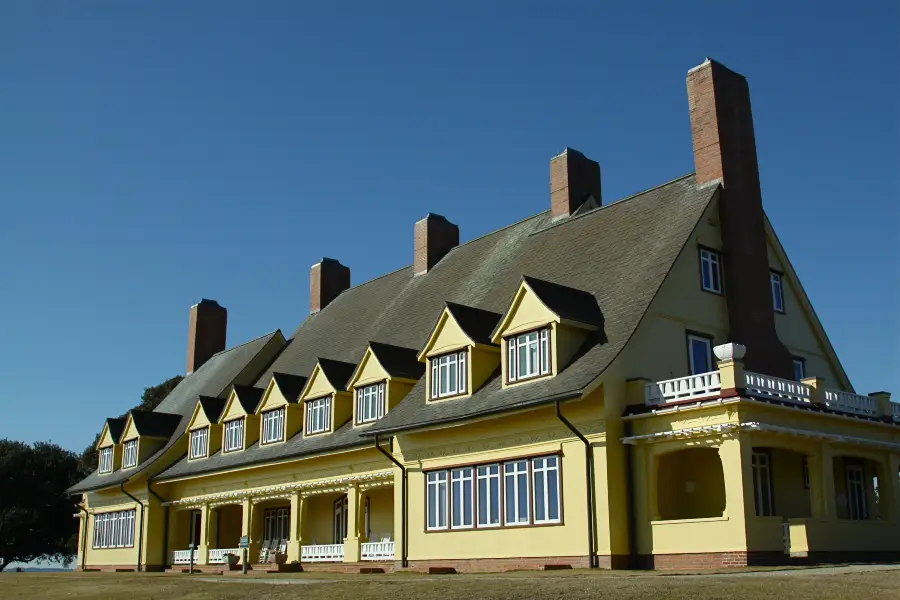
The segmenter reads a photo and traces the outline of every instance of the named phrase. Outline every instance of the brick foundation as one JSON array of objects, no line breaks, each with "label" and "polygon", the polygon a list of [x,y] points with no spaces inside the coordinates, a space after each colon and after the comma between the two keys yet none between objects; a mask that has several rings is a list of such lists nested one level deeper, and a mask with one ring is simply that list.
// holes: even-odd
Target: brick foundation
[{"label": "brick foundation", "polygon": [[[80,565],[74,569],[75,571],[88,572],[132,572],[137,571],[135,564],[125,565],[91,565],[89,564],[82,568]],[[162,572],[165,570],[165,566],[161,565],[142,565],[141,570],[147,572]]]},{"label": "brick foundation", "polygon": [[[364,561],[353,563],[306,563],[302,564],[302,568],[303,572],[327,572],[350,573],[371,573],[380,571],[387,573],[395,570],[395,562],[380,562]],[[399,560],[396,564],[399,568]]]},{"label": "brick foundation", "polygon": [[729,552],[695,553],[644,555],[637,556],[637,568],[646,569],[669,570],[696,570],[754,566],[773,566],[790,564],[791,559],[781,551],[735,551]]},{"label": "brick foundation", "polygon": [[[542,570],[549,566],[553,568],[563,568],[567,566],[573,568],[589,568],[589,561],[587,556],[547,556],[543,557],[487,558],[459,559],[410,560],[408,571],[428,573],[430,569],[444,569],[449,568],[458,573],[487,572],[500,572],[518,570]],[[611,568],[612,561],[610,556],[599,556],[600,568]],[[400,570],[400,561],[395,561],[394,566],[396,570]]]}]

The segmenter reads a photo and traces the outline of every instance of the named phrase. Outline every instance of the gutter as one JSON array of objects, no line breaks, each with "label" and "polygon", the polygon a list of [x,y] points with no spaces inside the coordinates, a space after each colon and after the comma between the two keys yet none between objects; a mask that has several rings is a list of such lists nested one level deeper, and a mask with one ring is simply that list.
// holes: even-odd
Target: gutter
[{"label": "gutter", "polygon": [[585,476],[586,480],[587,494],[586,498],[588,547],[589,568],[598,568],[598,562],[594,550],[595,510],[594,492],[593,455],[591,445],[584,435],[562,414],[560,406],[560,400],[556,400],[555,405],[556,417],[585,445],[586,471]]},{"label": "gutter", "polygon": [[408,564],[407,532],[408,528],[408,493],[407,470],[392,454],[379,445],[378,435],[376,432],[375,437],[375,448],[380,452],[402,471],[402,486],[401,495],[402,499],[401,522],[401,568],[407,568]]},{"label": "gutter", "polygon": [[81,547],[81,566],[83,572],[86,564],[86,541],[88,533],[89,519],[91,513],[80,504],[76,504],[77,508],[85,514],[85,518],[84,523]]},{"label": "gutter", "polygon": [[160,564],[164,567],[167,564],[168,550],[169,520],[170,516],[169,508],[164,499],[157,494],[152,488],[152,482],[148,478],[147,485],[148,492],[154,496],[160,503],[164,510],[164,525],[162,549],[162,560]]},{"label": "gutter", "polygon": [[[626,470],[626,504],[628,509],[627,522],[627,535],[629,551],[629,567],[632,569],[638,569],[637,534],[637,515],[635,503],[635,491],[633,465],[633,454],[634,450],[633,445],[625,443],[623,445],[625,454]],[[628,420],[623,422],[625,436],[630,437],[632,433],[632,423]]]},{"label": "gutter", "polygon": [[140,505],[140,513],[138,545],[138,552],[136,569],[139,573],[141,571],[142,563],[143,538],[144,526],[144,504],[124,489],[124,481],[120,485],[120,489],[122,492],[136,503]]}]

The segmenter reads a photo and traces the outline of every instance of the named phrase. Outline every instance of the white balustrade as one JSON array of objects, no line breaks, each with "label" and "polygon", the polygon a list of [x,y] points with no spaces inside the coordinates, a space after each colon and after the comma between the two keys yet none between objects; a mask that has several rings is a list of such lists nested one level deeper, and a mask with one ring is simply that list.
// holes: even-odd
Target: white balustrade
[{"label": "white balustrade", "polygon": [[650,383],[645,385],[645,404],[652,406],[687,400],[699,399],[718,395],[721,389],[721,383],[719,370],[705,373]]},{"label": "white balustrade", "polygon": [[361,559],[364,561],[394,560],[394,542],[368,542],[361,544]]},{"label": "white balustrade", "polygon": [[229,554],[233,554],[238,556],[242,556],[242,550],[239,548],[232,548],[228,549],[209,549],[209,564],[222,564],[226,562],[225,555]]},{"label": "white balustrade", "polygon": [[871,397],[845,392],[825,390],[825,396],[826,404],[829,408],[866,416],[877,416],[879,412],[877,400]]},{"label": "white balustrade", "polygon": [[344,555],[344,544],[326,544],[324,545],[305,545],[301,546],[301,562],[339,562],[343,561]]},{"label": "white balustrade", "polygon": [[189,550],[175,550],[172,554],[172,564],[191,564],[191,553],[193,553],[193,563],[197,565],[198,551],[199,550],[195,549],[193,551]]},{"label": "white balustrade", "polygon": [[799,382],[745,371],[746,392],[751,395],[767,398],[773,398],[800,403],[810,403],[810,386]]}]

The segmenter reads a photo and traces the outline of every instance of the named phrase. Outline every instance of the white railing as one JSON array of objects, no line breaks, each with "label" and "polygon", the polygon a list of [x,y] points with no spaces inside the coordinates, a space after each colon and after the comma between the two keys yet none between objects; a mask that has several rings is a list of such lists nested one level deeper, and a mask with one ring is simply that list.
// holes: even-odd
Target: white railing
[{"label": "white railing", "polygon": [[900,420],[900,403],[894,402],[891,403],[892,407],[892,411],[893,417],[896,420]]},{"label": "white railing", "polygon": [[339,562],[343,561],[344,555],[344,544],[327,544],[325,545],[307,545],[301,546],[301,562]]},{"label": "white railing", "polygon": [[395,542],[368,542],[361,544],[361,560],[368,561],[393,560]]},{"label": "white railing", "polygon": [[718,395],[721,389],[721,383],[719,370],[705,373],[650,383],[645,385],[645,405],[657,405]]},{"label": "white railing", "polygon": [[877,416],[879,412],[878,404],[876,399],[871,397],[845,392],[825,390],[825,396],[826,404],[829,408],[866,416]]},{"label": "white railing", "polygon": [[191,553],[193,552],[193,563],[197,565],[198,551],[199,550],[195,549],[192,551],[190,550],[176,550],[172,552],[172,564],[190,564],[191,560]]},{"label": "white railing", "polygon": [[238,548],[232,548],[228,549],[209,549],[209,558],[208,560],[210,564],[223,564],[225,561],[225,555],[230,554],[241,556],[242,550]]},{"label": "white railing", "polygon": [[799,382],[745,371],[746,390],[749,395],[778,399],[801,403],[811,403],[811,397],[810,386]]}]

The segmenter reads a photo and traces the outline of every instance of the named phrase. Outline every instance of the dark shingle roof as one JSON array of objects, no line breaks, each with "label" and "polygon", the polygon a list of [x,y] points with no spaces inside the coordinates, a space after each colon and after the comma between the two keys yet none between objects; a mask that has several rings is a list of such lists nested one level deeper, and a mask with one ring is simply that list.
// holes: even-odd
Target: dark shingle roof
[{"label": "dark shingle roof", "polygon": [[369,346],[380,364],[387,371],[390,376],[418,380],[424,373],[425,365],[417,360],[418,350],[374,342],[370,342]]},{"label": "dark shingle roof", "polygon": [[595,296],[586,291],[554,283],[525,275],[523,280],[549,309],[555,313],[561,318],[593,326],[603,326],[603,316]]},{"label": "dark shingle roof", "polygon": [[318,363],[328,382],[338,390],[343,391],[347,390],[347,385],[356,368],[357,364],[340,361],[331,359],[319,358]]},{"label": "dark shingle roof", "polygon": [[250,414],[254,414],[259,406],[262,397],[265,390],[257,387],[245,385],[234,385],[233,389],[238,400],[246,413]]},{"label": "dark shingle roof", "polygon": [[106,424],[114,443],[118,443],[121,441],[121,437],[124,431],[126,420],[125,418],[107,418]]},{"label": "dark shingle roof", "polygon": [[692,174],[631,197],[551,224],[548,211],[456,247],[424,275],[414,276],[411,265],[347,290],[319,312],[306,318],[257,385],[265,386],[274,372],[309,376],[320,356],[329,356],[351,367],[360,361],[371,340],[406,348],[422,349],[447,301],[499,314],[505,310],[525,275],[578,290],[594,296],[602,314],[602,325],[558,376],[503,390],[497,375],[467,398],[426,404],[423,377],[406,397],[373,427],[355,429],[349,423],[333,434],[307,437],[300,434],[281,444],[210,457],[204,461],[181,461],[158,477],[167,478],[248,463],[304,456],[356,444],[368,445],[365,435],[422,427],[579,396],[582,390],[600,375],[625,346],[718,187],[696,185]]},{"label": "dark shingle roof", "polygon": [[199,396],[199,403],[207,419],[211,423],[217,423],[227,402],[227,400],[223,398],[204,396]]},{"label": "dark shingle roof", "polygon": [[298,400],[301,393],[307,382],[307,377],[274,372],[272,376],[285,398],[290,403],[294,403]]},{"label": "dark shingle roof", "polygon": [[200,395],[221,397],[228,393],[232,384],[242,373],[254,357],[275,338],[281,339],[281,331],[276,331],[216,354],[212,357],[197,370],[183,379],[166,397],[155,410],[159,412],[178,414],[181,418],[169,441],[156,452],[134,468],[124,472],[120,470],[109,474],[101,475],[96,471],[70,488],[66,492],[74,494],[118,485],[145,469],[174,444],[187,427],[195,409]]},{"label": "dark shingle roof", "polygon": [[446,306],[464,332],[476,343],[492,345],[491,334],[503,315],[498,313],[447,301]]},{"label": "dark shingle roof", "polygon": [[137,432],[141,436],[151,437],[168,438],[174,432],[182,418],[182,415],[178,414],[160,412],[156,411],[132,410],[130,414],[132,421]]}]

